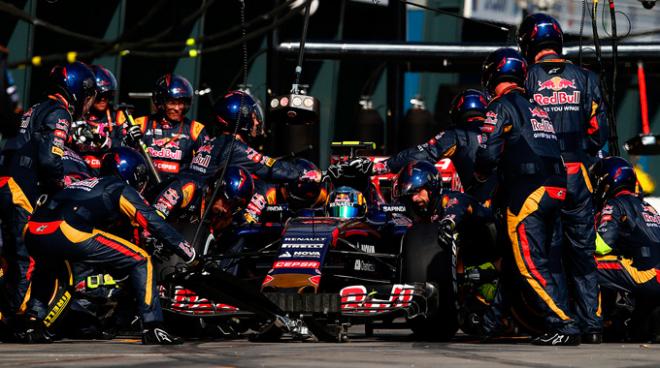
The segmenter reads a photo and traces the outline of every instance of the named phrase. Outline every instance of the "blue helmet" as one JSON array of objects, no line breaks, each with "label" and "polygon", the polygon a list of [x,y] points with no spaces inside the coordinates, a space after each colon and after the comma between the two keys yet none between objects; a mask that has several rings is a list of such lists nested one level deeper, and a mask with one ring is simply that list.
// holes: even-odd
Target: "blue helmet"
[{"label": "blue helmet", "polygon": [[101,176],[115,175],[123,180],[140,192],[144,190],[149,179],[147,164],[143,156],[133,149],[126,147],[118,147],[113,149],[108,153],[103,156],[100,172]]},{"label": "blue helmet", "polygon": [[329,195],[326,207],[327,216],[331,217],[348,219],[366,216],[367,208],[366,200],[361,192],[347,186],[342,186],[337,188]]},{"label": "blue helmet", "polygon": [[457,95],[452,101],[449,114],[452,124],[461,127],[466,127],[475,123],[480,124],[485,118],[486,109],[488,104],[488,100],[485,94],[480,91],[473,89],[468,89]]},{"label": "blue helmet", "polygon": [[76,62],[68,64],[54,67],[50,73],[50,88],[53,93],[58,93],[67,100],[70,106],[74,109],[73,114],[79,116],[82,112],[85,100],[89,97],[95,96],[96,92],[96,85],[94,73],[87,65],[81,62]]},{"label": "blue helmet", "polygon": [[164,110],[165,103],[169,100],[183,100],[185,105],[184,109],[184,113],[187,112],[191,104],[194,92],[191,84],[187,79],[179,75],[168,73],[158,79],[152,93],[152,100],[157,109],[161,111]]},{"label": "blue helmet", "polygon": [[529,63],[533,63],[536,56],[539,52],[545,49],[551,49],[560,54],[562,53],[563,43],[563,32],[558,22],[552,16],[540,13],[532,14],[526,17],[521,24],[518,31],[518,42],[522,55],[526,58]]},{"label": "blue helmet", "polygon": [[501,48],[494,51],[487,57],[482,66],[482,85],[490,95],[495,95],[495,89],[500,82],[512,82],[524,87],[527,70],[527,63],[523,58],[516,50],[509,48]]},{"label": "blue helmet", "polygon": [[[287,202],[294,207],[301,208],[307,208],[313,205],[317,201],[322,190],[322,183],[308,180],[301,180],[299,177],[298,179],[285,183],[285,187],[287,195]],[[292,162],[298,169],[304,172],[313,171],[319,171],[318,167],[310,161],[302,158],[295,158]]]},{"label": "blue helmet", "polygon": [[612,156],[603,159],[592,165],[589,171],[591,180],[594,188],[593,196],[598,206],[602,205],[607,198],[613,196],[623,190],[627,190],[631,192],[636,192],[637,180],[633,166],[626,160],[620,157]]},{"label": "blue helmet", "polygon": [[106,95],[108,99],[112,99],[117,90],[117,81],[114,75],[109,70],[104,67],[100,65],[92,65],[91,68],[95,75],[96,84],[97,90],[98,95]]},{"label": "blue helmet", "polygon": [[250,201],[254,193],[254,182],[250,174],[245,170],[239,167],[231,166],[227,168],[227,169],[221,185],[219,193],[228,203],[232,208],[237,209],[244,208]]},{"label": "blue helmet", "polygon": [[247,139],[253,138],[250,133],[256,128],[256,137],[263,135],[264,131],[264,124],[263,115],[261,107],[255,99],[247,93],[239,90],[235,90],[228,93],[215,103],[213,109],[220,127],[224,131],[233,132],[236,128],[237,121],[239,125],[237,132]]},{"label": "blue helmet", "polygon": [[398,174],[395,181],[393,189],[393,196],[396,198],[406,197],[414,194],[421,189],[427,189],[430,193],[433,196],[439,193],[442,183],[437,168],[431,163],[427,161],[413,161],[406,165]]}]

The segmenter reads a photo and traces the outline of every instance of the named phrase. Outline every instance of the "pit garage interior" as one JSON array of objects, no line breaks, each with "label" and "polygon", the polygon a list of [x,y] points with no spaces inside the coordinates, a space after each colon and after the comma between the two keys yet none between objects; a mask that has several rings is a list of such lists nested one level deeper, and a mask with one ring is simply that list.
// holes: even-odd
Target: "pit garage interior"
[{"label": "pit garage interior", "polygon": [[[300,82],[305,93],[318,99],[318,114],[301,115],[294,119],[271,111],[271,100],[289,93],[294,82],[304,18],[304,1],[268,1],[246,2],[245,15],[248,56],[247,86],[264,104],[270,137],[263,145],[275,156],[295,152],[326,166],[330,141],[357,140],[377,142],[377,152],[386,154],[426,141],[447,121],[450,99],[459,89],[479,87],[480,64],[488,52],[502,46],[515,45],[515,27],[524,13],[542,9],[558,17],[567,30],[567,56],[575,62],[600,70],[594,47],[590,2],[573,1],[431,0],[414,2],[379,0],[313,1],[304,48],[303,69]],[[107,66],[118,77],[120,90],[117,100],[135,105],[138,111],[148,111],[150,89],[157,77],[171,70],[191,80],[197,92],[189,115],[203,122],[211,118],[212,101],[242,83],[241,19],[239,1],[138,1],[116,0],[93,4],[82,0],[54,1],[12,0],[2,4],[0,40],[10,51],[8,61],[25,107],[39,99],[50,67],[71,57]],[[606,4],[600,7],[596,22],[602,48],[602,62],[610,88],[615,86],[615,110],[619,145],[643,132],[644,114],[651,133],[660,121],[657,99],[660,92],[658,66],[660,50],[656,9],[645,10],[637,0],[617,0],[617,77],[612,85],[612,53],[611,20]],[[636,156],[632,158],[653,177],[660,175],[660,162],[653,156]],[[646,96],[640,100],[639,66],[644,70]],[[120,50],[113,49],[112,41],[127,41]],[[650,101],[647,112],[639,108],[642,100]],[[76,34],[58,32],[53,26]],[[584,38],[579,46],[580,27]],[[582,19],[583,4],[588,10]],[[35,24],[34,18],[48,23]]]}]

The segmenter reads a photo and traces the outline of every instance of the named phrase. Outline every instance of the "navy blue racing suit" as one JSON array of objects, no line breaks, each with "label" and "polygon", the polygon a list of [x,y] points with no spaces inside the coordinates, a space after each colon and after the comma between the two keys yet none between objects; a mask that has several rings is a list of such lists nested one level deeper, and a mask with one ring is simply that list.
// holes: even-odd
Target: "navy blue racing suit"
[{"label": "navy blue racing suit", "polygon": [[600,90],[599,78],[596,74],[573,64],[554,53],[541,57],[538,62],[530,67],[527,75],[526,88],[535,102],[547,111],[556,133],[567,172],[567,195],[561,213],[561,220],[555,230],[552,241],[564,245],[565,263],[566,269],[575,287],[576,310],[583,332],[600,332],[602,328],[602,320],[599,310],[599,293],[594,256],[596,235],[592,220],[594,215],[594,211],[591,194],[592,187],[586,170],[596,158],[597,153],[607,141],[608,129],[606,110]]},{"label": "navy blue racing suit", "polygon": [[205,183],[195,173],[190,170],[184,170],[180,175],[173,177],[161,187],[159,187],[155,196],[152,202],[154,207],[169,221],[180,219],[188,223],[192,222],[191,215],[198,220],[202,214],[193,215],[200,210],[202,192],[205,190]]},{"label": "navy blue racing suit", "polygon": [[[572,335],[579,334],[579,329],[569,313],[567,297],[555,280],[561,273],[561,257],[552,247],[551,235],[566,194],[566,172],[562,162],[559,146],[552,123],[545,111],[526,97],[524,89],[515,86],[507,89],[489,103],[484,124],[492,125],[493,129],[484,145],[478,151],[475,166],[477,178],[486,178],[496,167],[500,181],[498,195],[503,196],[498,202],[503,204],[506,215],[506,227],[512,247],[516,267],[525,284],[533,293],[545,317],[546,328],[550,331]],[[494,304],[484,316],[484,329],[493,332],[501,327],[500,309]]]},{"label": "navy blue racing suit", "polygon": [[92,171],[84,159],[69,147],[65,147],[62,159],[64,175],[65,186],[77,181],[90,178],[94,176]]},{"label": "navy blue racing suit", "polygon": [[455,166],[463,187],[467,192],[483,203],[492,196],[493,185],[478,185],[474,179],[474,163],[479,146],[485,139],[485,135],[489,132],[484,132],[477,126],[470,129],[452,128],[439,133],[427,142],[418,146],[404,150],[384,161],[384,171],[398,172],[407,164],[412,161],[423,161],[436,162],[443,158],[450,158]]},{"label": "navy blue racing suit", "polygon": [[[264,180],[289,181],[297,179],[304,174],[296,165],[284,160],[277,160],[262,154],[246,144],[241,139],[236,139],[234,143],[232,152],[228,153],[231,145],[232,136],[228,134],[223,134],[212,139],[197,150],[197,153],[193,159],[190,166],[191,171],[195,172],[201,175],[214,177],[219,173],[221,168],[228,164],[230,166],[240,166],[251,174],[256,176]],[[227,163],[228,156],[231,155],[231,162]]]},{"label": "navy blue racing suit", "polygon": [[47,100],[33,106],[23,115],[18,134],[8,140],[2,151],[0,185],[0,204],[5,210],[1,212],[2,224],[3,252],[10,266],[8,281],[12,296],[10,303],[11,314],[24,309],[24,298],[28,288],[31,274],[30,257],[23,241],[22,232],[40,194],[51,194],[64,187],[64,167],[62,160],[72,118],[68,104],[64,98],[59,95],[50,95]]},{"label": "navy blue racing suit", "polygon": [[599,283],[605,288],[620,290],[651,298],[657,303],[660,297],[660,216],[654,208],[637,195],[626,191],[622,191],[612,198],[607,199],[602,209],[596,217],[597,229],[597,258]]},{"label": "navy blue racing suit", "polygon": [[204,125],[196,121],[184,118],[183,122],[174,122],[163,118],[158,114],[140,117],[135,119],[135,123],[140,125],[143,136],[142,140],[146,144],[148,152],[151,157],[156,168],[163,179],[176,174],[189,166],[195,153],[202,145],[206,144],[209,138]]},{"label": "navy blue racing suit", "polygon": [[130,283],[136,294],[141,316],[145,323],[163,321],[151,258],[147,252],[123,237],[114,235],[136,226],[147,230],[165,246],[188,262],[195,258],[195,252],[182,236],[162,219],[155,209],[149,205],[136,190],[117,177],[90,178],[73,183],[51,198],[36,210],[29,221],[25,235],[25,242],[35,262],[34,276],[30,301],[30,311],[49,326],[53,323],[55,318],[47,309],[52,290],[53,268],[60,265],[61,260],[101,264],[117,272],[130,275]]}]

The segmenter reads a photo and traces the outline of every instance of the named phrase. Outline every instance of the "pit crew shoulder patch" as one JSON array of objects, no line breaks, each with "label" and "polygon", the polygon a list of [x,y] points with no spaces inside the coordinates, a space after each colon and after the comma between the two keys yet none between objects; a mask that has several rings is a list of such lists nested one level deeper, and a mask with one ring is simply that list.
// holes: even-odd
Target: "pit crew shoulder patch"
[{"label": "pit crew shoulder patch", "polygon": [[137,125],[139,125],[142,132],[143,133],[145,133],[147,127],[148,117],[149,116],[144,116],[134,119],[134,120]]},{"label": "pit crew shoulder patch", "polygon": [[182,200],[181,207],[184,208],[188,206],[191,202],[194,197],[196,187],[194,183],[190,182],[182,186],[183,199]]},{"label": "pit crew shoulder patch", "polygon": [[63,149],[56,146],[53,146],[51,150],[51,154],[52,153],[58,156],[62,157],[64,154],[64,153]]},{"label": "pit crew shoulder patch", "polygon": [[202,131],[205,127],[202,123],[193,120],[191,123],[190,135],[193,141],[197,140]]}]

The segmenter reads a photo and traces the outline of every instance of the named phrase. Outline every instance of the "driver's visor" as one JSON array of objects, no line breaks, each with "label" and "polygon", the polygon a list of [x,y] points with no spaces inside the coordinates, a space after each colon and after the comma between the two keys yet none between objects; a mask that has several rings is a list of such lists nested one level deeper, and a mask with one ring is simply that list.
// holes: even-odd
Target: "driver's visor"
[{"label": "driver's visor", "polygon": [[359,208],[351,206],[330,206],[328,213],[329,217],[342,218],[353,218],[358,217],[359,213]]}]

